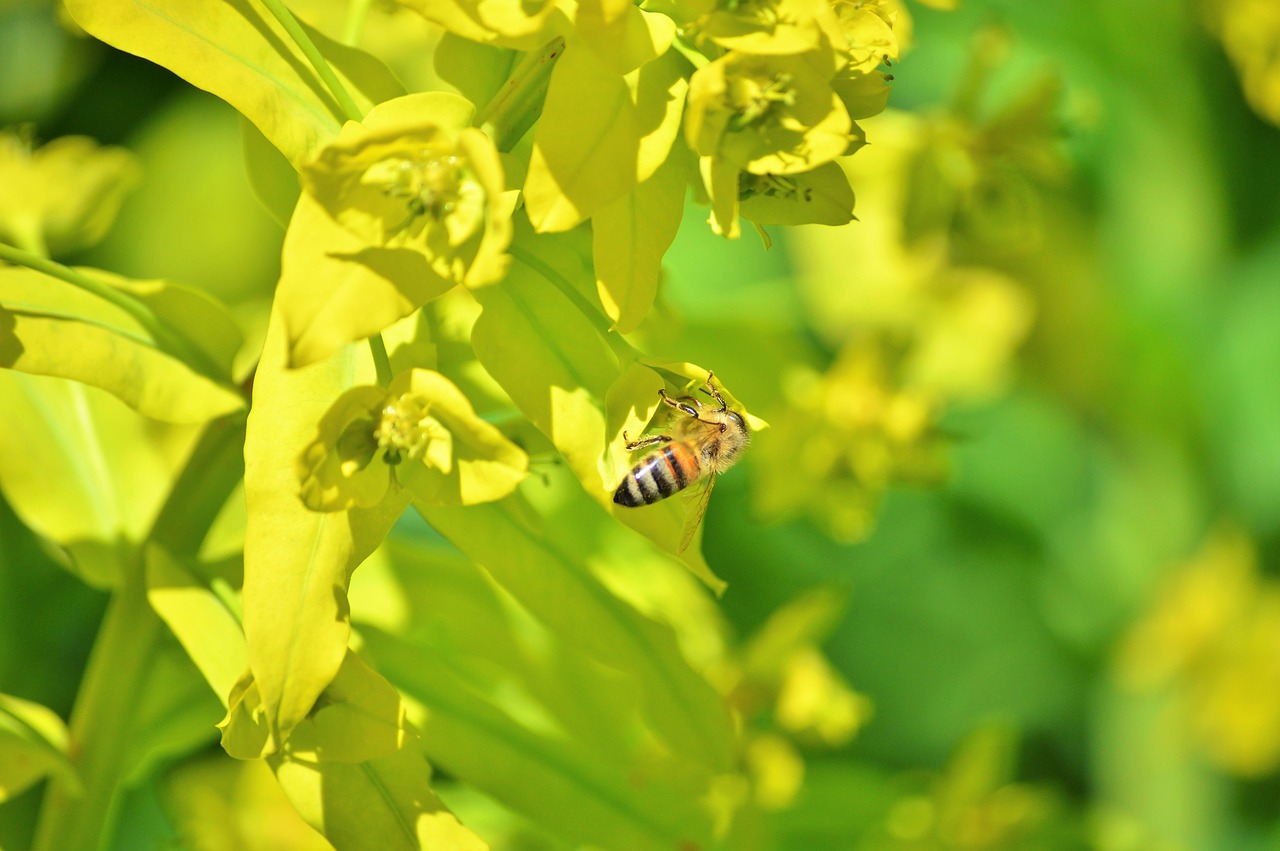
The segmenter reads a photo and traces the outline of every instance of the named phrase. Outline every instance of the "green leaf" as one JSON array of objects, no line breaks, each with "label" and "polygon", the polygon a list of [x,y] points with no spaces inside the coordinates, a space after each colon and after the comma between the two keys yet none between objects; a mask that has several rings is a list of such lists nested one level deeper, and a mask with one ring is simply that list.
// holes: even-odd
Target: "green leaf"
[{"label": "green leaf", "polygon": [[[511,706],[512,682],[506,682],[507,698],[500,701],[476,693],[471,667],[485,667],[483,659],[447,658],[371,633],[370,648],[399,686],[426,709],[421,724],[424,751],[437,765],[567,839],[596,846],[652,851],[705,844],[710,834],[710,815],[701,808],[711,776],[706,771],[655,753],[618,760],[596,747],[593,741],[569,737],[553,723],[530,723],[528,719],[540,719],[540,707],[532,707],[524,723],[504,710]],[[611,687],[608,677],[598,677],[579,686]],[[642,732],[624,726],[615,733],[642,736]],[[557,662],[572,664],[564,655],[556,654]]]},{"label": "green leaf", "polygon": [[740,174],[741,216],[758,224],[798,225],[803,224],[843,225],[853,220],[854,195],[844,172],[836,162],[828,162],[809,172],[783,176],[773,175],[759,176],[746,173]]},{"label": "green leaf", "polygon": [[576,34],[583,44],[592,50],[598,60],[618,74],[627,74],[666,52],[675,37],[675,22],[666,15],[643,11],[626,0],[584,0],[579,3],[575,21],[577,26]]},{"label": "green leaf", "polygon": [[[573,252],[561,251],[558,241],[541,236],[512,248],[516,261],[503,283],[476,292],[484,309],[474,326],[471,339],[478,359],[526,417],[553,443],[589,495],[619,519],[671,552],[678,553],[686,507],[670,500],[639,510],[622,508],[612,503],[613,491],[630,466],[621,432],[628,428],[637,433],[656,412],[662,379],[648,367],[634,363],[638,356],[619,336],[604,331],[587,318],[595,313],[569,279],[587,275],[584,266],[575,274]],[[693,572],[719,594],[725,584],[712,574],[696,547],[679,554]],[[621,396],[615,388],[622,375],[627,381]],[[645,408],[635,408],[637,398]]]},{"label": "green leaf", "polygon": [[687,86],[681,58],[672,50],[623,76],[583,43],[571,43],[556,65],[536,133],[524,189],[526,207],[536,230],[543,232],[565,231],[575,226],[652,176],[666,161],[679,130]]},{"label": "green leaf", "polygon": [[216,739],[216,723],[221,714],[220,697],[211,691],[180,645],[165,636],[150,656],[141,686],[131,698],[127,740],[121,759],[120,773],[125,785],[133,785],[147,778],[160,766],[178,757],[206,747]]},{"label": "green leaf", "polygon": [[0,365],[24,372],[72,379],[105,389],[146,416],[176,423],[194,423],[209,420],[243,407],[243,397],[228,384],[232,360],[241,342],[238,328],[217,302],[200,292],[158,281],[134,282],[91,269],[72,270],[105,286],[118,290],[149,308],[161,325],[177,332],[192,348],[180,350],[173,340],[156,338],[135,318],[106,300],[45,273],[21,267],[1,267],[0,276]]},{"label": "green leaf", "polygon": [[289,162],[262,134],[252,123],[242,117],[240,122],[243,155],[250,188],[254,196],[268,213],[280,226],[282,230],[287,229],[301,191],[297,173]]},{"label": "green leaf", "polygon": [[[160,64],[195,86],[222,98],[250,120],[297,167],[335,135],[347,117],[303,54],[271,14],[253,0],[193,4],[174,0],[154,0],[145,4],[136,0],[71,0],[66,6],[78,24],[93,36],[117,48]],[[377,103],[402,94],[404,90],[382,63],[362,51],[334,42],[303,26],[362,113]]]},{"label": "green leaf", "polygon": [[211,589],[210,584],[162,546],[152,543],[145,552],[148,601],[182,645],[187,655],[199,670],[212,690],[225,705],[235,685],[248,663],[244,635],[237,613]]},{"label": "green leaf", "polygon": [[688,162],[688,156],[673,154],[666,164],[622,199],[598,211],[592,220],[593,256],[599,299],[618,333],[626,334],[634,330],[648,313],[657,294],[664,254],[674,240],[683,214]]},{"label": "green leaf", "polygon": [[485,569],[533,614],[561,638],[592,658],[633,677],[639,687],[643,715],[654,732],[668,743],[672,751],[715,772],[727,770],[732,759],[733,735],[728,714],[719,694],[683,659],[670,628],[648,619],[611,593],[593,574],[585,559],[579,559],[550,543],[538,526],[538,520],[517,495],[500,502],[465,508],[416,506],[431,525]]},{"label": "green leaf", "polygon": [[432,56],[434,66],[438,75],[472,103],[482,107],[490,102],[503,86],[518,60],[517,51],[488,44],[483,44],[447,31],[441,37]]},{"label": "green leaf", "polygon": [[105,588],[116,584],[121,567],[148,532],[195,433],[188,427],[160,429],[103,392],[73,382],[0,370],[0,446],[0,481],[9,504],[29,528],[68,550],[72,568],[89,584]]},{"label": "green leaf", "polygon": [[332,400],[352,385],[373,383],[371,358],[353,349],[303,370],[288,370],[283,311],[278,307],[273,313],[257,373],[245,447],[245,494],[248,513],[245,544],[244,621],[253,686],[259,692],[267,723],[278,745],[309,712],[318,696],[336,675],[347,650],[349,631],[346,586],[352,570],[379,544],[408,501],[397,494],[373,508],[321,514],[306,510],[300,499],[296,462]]},{"label": "green leaf", "polygon": [[386,757],[359,763],[317,761],[309,754],[294,754],[269,757],[270,763],[283,790],[298,813],[340,851],[419,849],[426,851],[484,851],[489,847],[456,819],[436,797],[430,786],[431,771],[416,740],[407,740],[403,748]]},{"label": "green leaf", "polygon": [[11,799],[45,776],[55,774],[77,789],[80,785],[75,770],[67,756],[68,732],[65,723],[52,711],[38,704],[5,694],[0,694],[0,803]]},{"label": "green leaf", "polygon": [[588,491],[603,501],[612,486],[604,480],[599,461],[605,451],[603,398],[620,371],[617,355],[580,309],[542,275],[532,269],[523,254],[516,254],[517,261],[501,285],[480,289],[476,295],[484,309],[473,328],[472,341],[478,359],[522,411],[556,445]]},{"label": "green leaf", "polygon": [[311,756],[318,761],[358,763],[391,755],[405,745],[408,734],[405,724],[405,710],[398,692],[389,682],[348,651],[336,676],[323,692],[312,713],[296,727],[289,739],[289,753],[296,757]]}]

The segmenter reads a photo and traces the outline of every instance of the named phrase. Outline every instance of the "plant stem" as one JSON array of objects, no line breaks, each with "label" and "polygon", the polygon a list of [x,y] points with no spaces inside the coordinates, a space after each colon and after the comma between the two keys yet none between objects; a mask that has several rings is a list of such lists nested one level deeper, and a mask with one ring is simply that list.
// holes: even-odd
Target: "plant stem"
[{"label": "plant stem", "polygon": [[342,38],[343,43],[352,46],[357,44],[362,34],[372,2],[372,0],[350,0],[343,29]]},{"label": "plant stem", "polygon": [[393,376],[388,353],[383,339],[380,334],[375,334],[367,338],[374,362],[378,384],[384,387],[389,386]]},{"label": "plant stem", "polygon": [[[145,575],[144,543],[124,567],[96,639],[71,717],[69,755],[84,787],[80,794],[62,779],[52,778],[47,787],[36,831],[34,851],[97,851],[112,844],[123,790],[122,782],[132,769],[126,758],[148,730],[137,725],[145,710],[140,704],[164,632],[162,623],[148,602]],[[155,522],[148,540],[167,547],[176,554],[194,555],[223,503],[243,474],[244,415],[238,413],[209,424]]]},{"label": "plant stem", "polygon": [[565,48],[564,36],[556,36],[538,50],[527,53],[503,86],[485,106],[476,113],[473,123],[477,128],[487,123],[491,126],[494,143],[499,151],[509,152],[524,135],[540,115],[555,62]]},{"label": "plant stem", "polygon": [[157,347],[167,351],[177,357],[197,371],[217,382],[226,383],[227,377],[206,355],[182,336],[173,332],[152,310],[148,305],[126,292],[51,260],[0,242],[0,260],[37,271],[89,292],[118,308],[140,324],[153,339]]},{"label": "plant stem", "polygon": [[300,24],[281,0],[262,0],[264,5],[302,52],[337,102],[348,120],[359,121],[363,118],[363,114],[325,59]]},{"label": "plant stem", "polygon": [[33,847],[34,851],[97,851],[113,833],[119,806],[121,780],[126,772],[124,757],[137,732],[138,700],[150,670],[162,624],[147,602],[142,557],[130,558],[101,625],[70,720],[69,754],[82,782],[83,794],[77,797],[64,780],[52,777],[46,790]]}]

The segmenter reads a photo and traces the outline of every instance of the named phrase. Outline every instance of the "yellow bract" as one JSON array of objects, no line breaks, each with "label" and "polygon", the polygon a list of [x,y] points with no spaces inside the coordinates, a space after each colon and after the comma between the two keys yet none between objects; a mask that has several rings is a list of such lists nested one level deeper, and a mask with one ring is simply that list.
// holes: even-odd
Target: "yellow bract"
[{"label": "yellow bract", "polygon": [[505,269],[503,252],[510,240],[510,227],[502,199],[503,175],[495,147],[481,131],[461,126],[470,118],[470,105],[460,99],[437,95],[400,98],[372,110],[363,123],[348,122],[337,138],[304,167],[301,175],[304,188],[339,224],[370,248],[409,248],[425,255],[434,273],[446,281],[476,285],[497,281]]},{"label": "yellow bract", "polygon": [[847,152],[854,128],[845,107],[821,73],[804,56],[763,56],[731,52],[698,70],[691,79],[685,126],[686,141],[700,158],[704,184],[713,204],[713,229],[732,237],[737,231],[737,204],[740,192],[739,173],[743,171],[758,175],[787,175],[810,171]]},{"label": "yellow bract", "polygon": [[416,369],[400,374],[387,389],[368,386],[354,387],[342,394],[321,419],[317,436],[304,450],[297,463],[303,502],[314,511],[341,511],[354,507],[369,508],[383,501],[391,491],[406,488],[413,497],[427,504],[472,504],[499,499],[511,493],[527,473],[528,456],[493,427],[477,417],[465,396],[446,378],[430,370]]}]

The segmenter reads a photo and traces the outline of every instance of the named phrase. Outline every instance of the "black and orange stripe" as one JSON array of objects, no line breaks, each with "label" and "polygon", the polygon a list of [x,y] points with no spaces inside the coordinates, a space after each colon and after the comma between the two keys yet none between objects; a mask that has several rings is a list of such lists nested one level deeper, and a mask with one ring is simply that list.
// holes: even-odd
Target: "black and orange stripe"
[{"label": "black and orange stripe", "polygon": [[615,492],[613,502],[628,507],[636,507],[655,503],[687,487],[697,478],[701,466],[697,455],[684,443],[674,442],[667,444],[644,457],[622,480]]}]

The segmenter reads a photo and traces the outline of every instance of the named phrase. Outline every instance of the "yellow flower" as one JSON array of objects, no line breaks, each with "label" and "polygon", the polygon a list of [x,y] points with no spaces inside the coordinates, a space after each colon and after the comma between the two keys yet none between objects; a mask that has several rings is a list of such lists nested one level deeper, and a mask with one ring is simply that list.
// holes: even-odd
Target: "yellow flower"
[{"label": "yellow flower", "polygon": [[457,126],[465,122],[445,109],[431,108],[440,97],[429,101],[411,96],[384,104],[369,113],[364,122],[348,122],[334,142],[322,149],[302,171],[303,185],[337,223],[372,248],[409,248],[425,255],[433,272],[445,280],[474,286],[499,280],[505,272],[507,257],[503,254],[511,238],[509,215],[503,200],[503,173],[494,144],[478,129]]},{"label": "yellow flower", "polygon": [[11,132],[0,133],[0,229],[0,240],[43,256],[57,255],[82,250],[101,240],[110,226],[124,197],[138,180],[139,168],[133,155],[121,148],[100,147],[91,139],[75,136],[62,137],[33,150],[28,139]]},{"label": "yellow flower", "polygon": [[511,493],[527,473],[527,456],[493,426],[477,417],[465,396],[445,377],[431,370],[415,369],[397,375],[389,387],[359,386],[344,392],[321,419],[316,436],[297,460],[302,501],[313,511],[332,511],[371,507],[383,501],[394,489],[406,488],[414,498],[427,504],[472,504],[497,500]]},{"label": "yellow flower", "polygon": [[846,346],[826,375],[806,374],[794,380],[786,416],[776,421],[777,436],[760,444],[756,464],[761,485],[753,490],[759,512],[780,519],[808,513],[838,540],[856,541],[868,534],[881,495],[891,483],[937,481],[945,471],[942,439],[935,429],[938,404],[929,394],[901,387],[902,355],[874,337]]},{"label": "yellow flower", "polygon": [[827,81],[828,76],[814,66],[812,56],[764,56],[731,52],[699,69],[691,79],[684,131],[689,145],[700,157],[704,182],[713,204],[713,226],[719,233],[736,236],[741,171],[757,175],[790,175],[811,171],[845,153],[854,137],[852,123],[845,108]]},{"label": "yellow flower", "polygon": [[687,0],[676,5],[676,16],[686,31],[699,40],[704,38],[725,49],[760,55],[789,55],[821,50],[830,53],[834,42],[841,40],[839,24],[827,0]]}]

